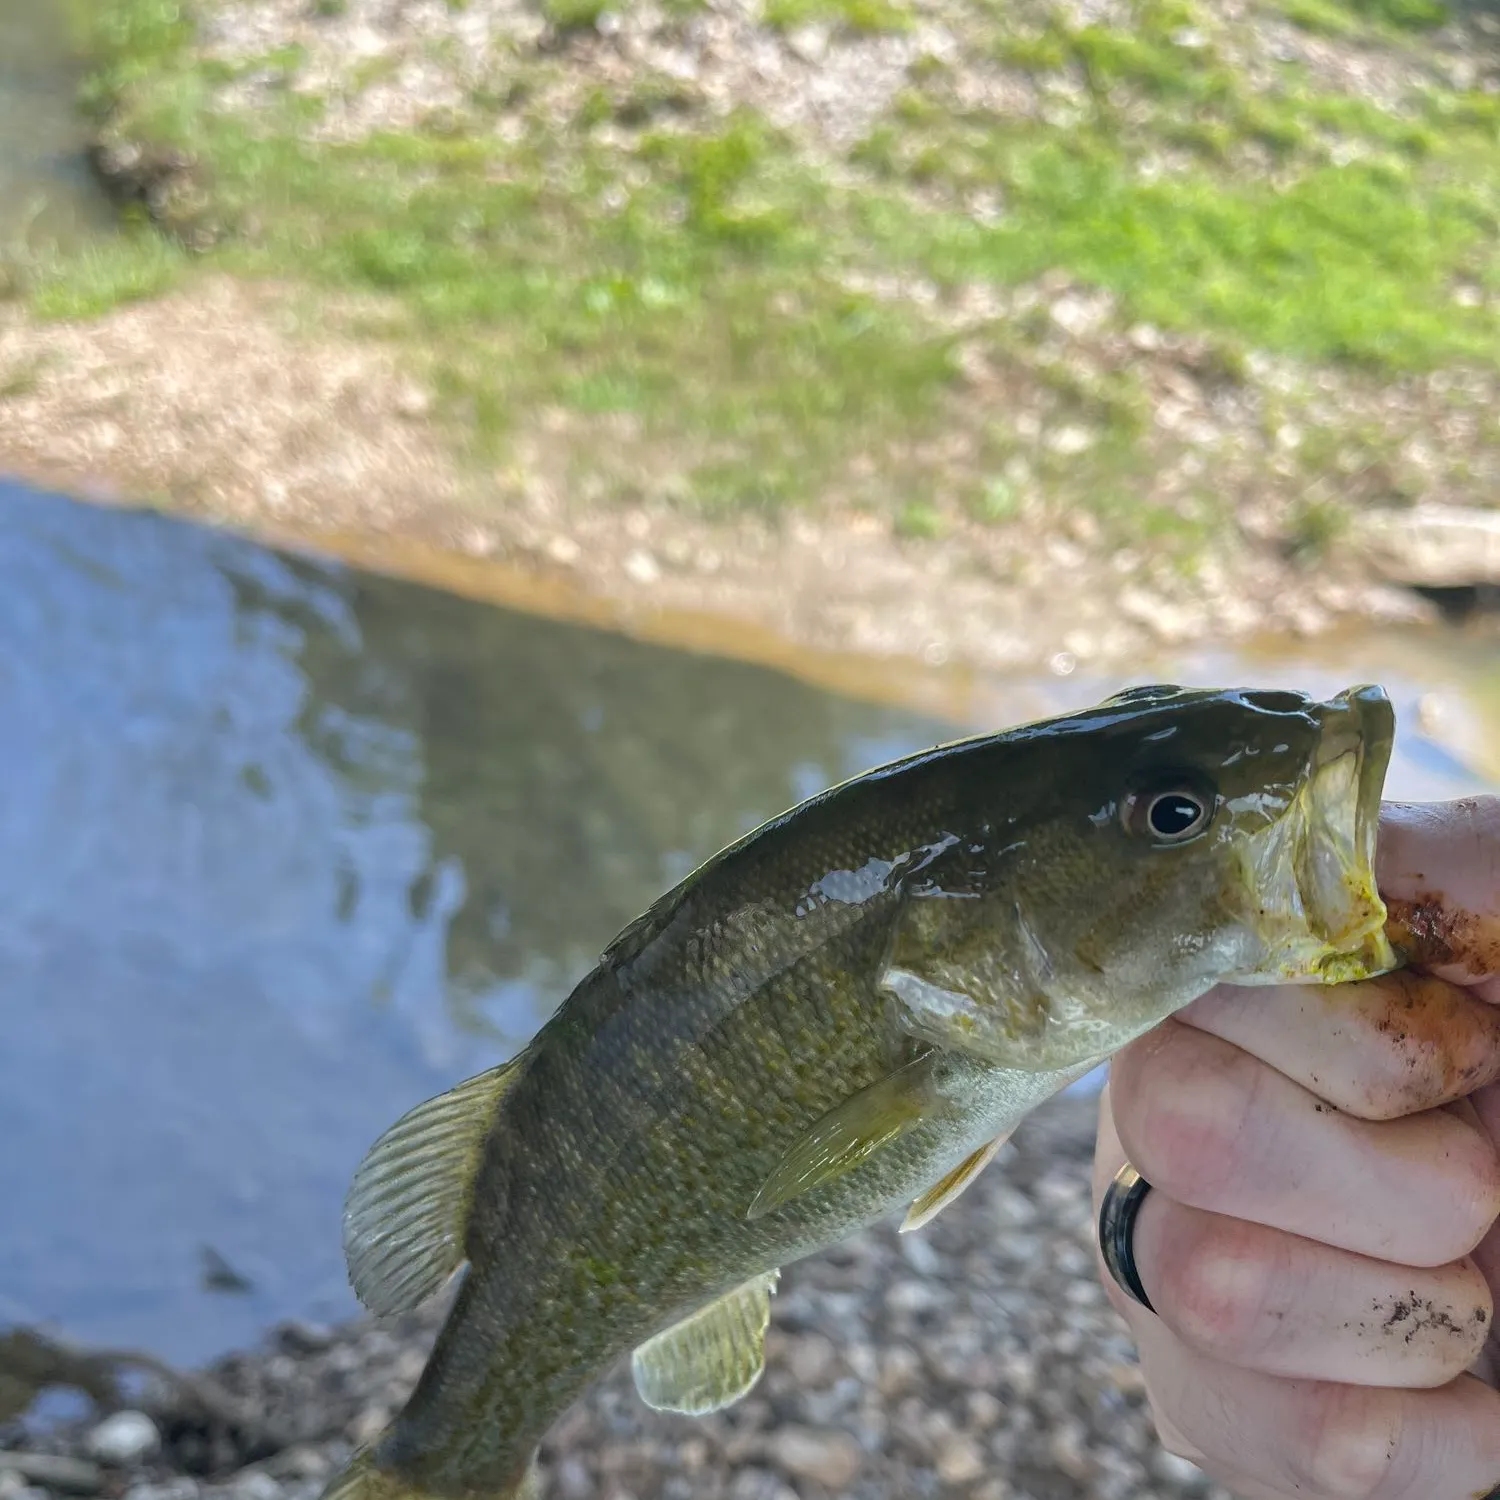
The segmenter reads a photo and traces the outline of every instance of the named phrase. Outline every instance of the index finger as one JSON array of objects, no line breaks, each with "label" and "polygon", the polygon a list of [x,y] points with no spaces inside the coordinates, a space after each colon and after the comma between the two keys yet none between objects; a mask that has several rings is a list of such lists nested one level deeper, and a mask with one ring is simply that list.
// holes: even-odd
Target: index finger
[{"label": "index finger", "polygon": [[1410,962],[1449,979],[1476,987],[1491,1003],[1500,1003],[1500,797],[1486,796],[1432,804],[1386,803],[1382,808],[1376,859],[1377,882],[1389,911],[1388,930],[1397,949]]}]

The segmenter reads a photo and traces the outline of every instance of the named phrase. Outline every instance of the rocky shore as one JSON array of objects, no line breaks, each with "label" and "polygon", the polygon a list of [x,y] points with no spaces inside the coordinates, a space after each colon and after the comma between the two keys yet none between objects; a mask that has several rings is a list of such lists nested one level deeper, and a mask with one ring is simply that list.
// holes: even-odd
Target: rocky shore
[{"label": "rocky shore", "polygon": [[[773,1305],[766,1374],[749,1398],[704,1422],[652,1413],[637,1400],[624,1364],[558,1423],[543,1450],[548,1500],[1055,1500],[1130,1500],[1141,1497],[1229,1500],[1191,1465],[1164,1452],[1156,1441],[1131,1343],[1094,1277],[1088,1175],[1096,1104],[1089,1098],[1062,1098],[1037,1114],[970,1191],[922,1232],[901,1237],[887,1224],[787,1270]],[[43,1433],[18,1420],[0,1426],[0,1500],[100,1495],[124,1500],[315,1500],[328,1474],[399,1405],[417,1377],[437,1322],[434,1310],[401,1320],[328,1329],[294,1324],[273,1329],[262,1348],[230,1356],[190,1378],[148,1371],[143,1384],[112,1393],[96,1380],[97,1408],[85,1422]]]}]

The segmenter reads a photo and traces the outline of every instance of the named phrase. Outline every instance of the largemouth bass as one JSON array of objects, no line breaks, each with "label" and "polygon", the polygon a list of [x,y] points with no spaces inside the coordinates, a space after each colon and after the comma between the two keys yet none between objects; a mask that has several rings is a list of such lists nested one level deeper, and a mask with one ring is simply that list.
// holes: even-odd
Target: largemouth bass
[{"label": "largemouth bass", "polygon": [[1188,690],[1165,686],[1132,689],[1084,712],[939,747],[845,782],[769,822],[714,857],[625,929],[520,1056],[411,1111],[377,1142],[356,1174],[345,1213],[345,1246],[355,1291],[378,1314],[414,1308],[467,1267],[424,1373],[403,1412],[327,1489],[329,1500],[536,1495],[536,1450],[547,1429],[596,1377],[631,1350],[637,1391],[652,1408],[702,1414],[735,1402],[758,1380],[777,1271],[901,1207],[917,1226],[960,1193],[1027,1112],[1215,984],[1354,981],[1395,968],[1372,868],[1380,798],[1395,728],[1383,691],[1363,686],[1321,703],[1295,692]]}]

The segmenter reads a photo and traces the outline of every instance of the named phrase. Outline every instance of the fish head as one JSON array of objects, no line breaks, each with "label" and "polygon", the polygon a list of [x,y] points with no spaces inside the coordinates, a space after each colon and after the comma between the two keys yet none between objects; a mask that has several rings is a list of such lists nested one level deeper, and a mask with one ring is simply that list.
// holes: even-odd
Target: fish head
[{"label": "fish head", "polygon": [[1000,1039],[1000,1055],[1020,1067],[1064,1067],[1106,1054],[1217,984],[1330,983],[1367,978],[1397,967],[1373,866],[1382,787],[1394,740],[1394,711],[1381,688],[1355,687],[1322,701],[1297,691],[1213,690],[1159,686],[1131,689],[1084,713],[1036,726],[1032,754],[1011,759],[1010,799],[1029,808],[1006,828],[1002,852],[967,890],[932,890],[969,900],[939,902],[895,956],[896,986],[933,1007],[954,994],[955,1023],[985,1028]]},{"label": "fish head", "polygon": [[1151,1006],[1158,997],[1218,984],[1334,983],[1371,977],[1399,964],[1385,933],[1386,911],[1375,884],[1374,858],[1382,789],[1394,741],[1394,712],[1383,689],[1360,685],[1325,700],[1285,690],[1212,691],[1159,687],[1129,690],[1101,707],[1124,715],[1100,741],[1089,835],[1077,840],[1091,898],[1049,945],[1061,967],[1073,970],[1078,993],[1098,993],[1101,1003]]}]

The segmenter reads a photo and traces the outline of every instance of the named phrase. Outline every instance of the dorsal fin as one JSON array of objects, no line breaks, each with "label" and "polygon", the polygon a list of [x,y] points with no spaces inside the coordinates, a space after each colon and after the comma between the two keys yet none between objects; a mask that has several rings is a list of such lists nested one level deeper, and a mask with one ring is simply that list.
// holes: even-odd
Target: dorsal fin
[{"label": "dorsal fin", "polygon": [[412,1310],[437,1292],[464,1259],[464,1238],[482,1146],[497,1102],[518,1072],[520,1058],[480,1074],[409,1111],[377,1140],[355,1173],[344,1211],[344,1246],[350,1281],[361,1302],[375,1313],[390,1314]]},{"label": "dorsal fin", "polygon": [[755,1384],[764,1369],[764,1338],[770,1315],[770,1296],[780,1275],[778,1270],[754,1278],[657,1335],[635,1351],[631,1362],[638,1394],[651,1408],[699,1416],[724,1408],[742,1398]]}]

